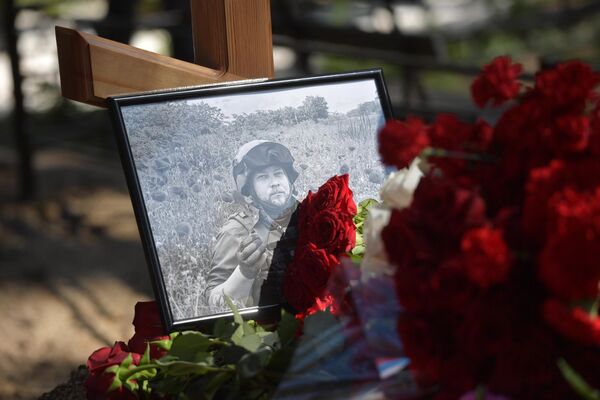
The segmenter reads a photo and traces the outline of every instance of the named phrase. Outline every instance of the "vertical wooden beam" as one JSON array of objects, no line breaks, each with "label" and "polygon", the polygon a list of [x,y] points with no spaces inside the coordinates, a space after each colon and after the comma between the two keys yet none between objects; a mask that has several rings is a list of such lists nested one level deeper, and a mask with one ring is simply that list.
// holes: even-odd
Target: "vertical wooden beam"
[{"label": "vertical wooden beam", "polygon": [[195,63],[204,66],[239,76],[250,78],[273,77],[274,71],[272,49],[272,37],[270,7],[270,0],[191,0],[192,24],[194,43]]}]

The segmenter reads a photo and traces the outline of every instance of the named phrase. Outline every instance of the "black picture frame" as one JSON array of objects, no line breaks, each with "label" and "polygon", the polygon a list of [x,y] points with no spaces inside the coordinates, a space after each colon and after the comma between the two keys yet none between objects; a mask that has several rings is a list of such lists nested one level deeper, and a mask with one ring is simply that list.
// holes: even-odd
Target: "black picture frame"
[{"label": "black picture frame", "polygon": [[[140,178],[142,163],[132,147],[132,123],[123,115],[132,110],[144,110],[144,106],[149,109],[155,105],[166,105],[183,101],[211,101],[220,99],[233,98],[238,95],[251,96],[269,93],[281,93],[303,88],[321,88],[332,87],[336,84],[361,84],[369,81],[375,88],[379,104],[384,121],[392,118],[392,109],[381,68],[368,70],[285,79],[243,81],[214,85],[192,87],[111,97],[108,102],[120,155],[148,267],[155,296],[160,308],[163,325],[167,331],[172,331],[193,328],[204,328],[213,324],[217,319],[225,317],[231,318],[232,314],[226,311],[204,315],[195,315],[179,317],[174,312],[174,305],[169,297],[163,268],[157,247],[157,243],[147,205],[153,201],[144,197],[143,183]],[[243,308],[239,311],[242,315],[255,318],[262,313],[279,309],[280,304],[269,304]],[[376,141],[376,129],[372,139]],[[163,128],[169,130],[168,123]],[[325,182],[317,182],[318,186]],[[205,137],[198,140],[207,140]]]}]

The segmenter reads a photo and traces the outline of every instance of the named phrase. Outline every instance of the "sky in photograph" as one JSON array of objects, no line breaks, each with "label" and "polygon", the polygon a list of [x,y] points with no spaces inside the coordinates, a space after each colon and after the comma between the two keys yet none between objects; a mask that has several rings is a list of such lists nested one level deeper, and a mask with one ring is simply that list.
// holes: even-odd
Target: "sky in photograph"
[{"label": "sky in photograph", "polygon": [[273,110],[288,106],[299,107],[307,96],[323,96],[328,104],[330,112],[336,112],[345,113],[355,108],[361,103],[374,100],[378,96],[374,80],[369,80],[338,83],[331,83],[299,88],[285,88],[277,90],[271,90],[259,93],[233,94],[231,95],[200,99],[188,100],[189,103],[204,102],[220,108],[225,115],[229,117],[235,114],[250,113],[260,110]]}]

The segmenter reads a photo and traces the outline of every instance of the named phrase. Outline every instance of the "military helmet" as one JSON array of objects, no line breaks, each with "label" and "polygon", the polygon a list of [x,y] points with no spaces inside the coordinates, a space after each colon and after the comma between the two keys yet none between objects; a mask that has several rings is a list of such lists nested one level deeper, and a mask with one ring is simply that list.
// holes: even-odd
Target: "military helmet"
[{"label": "military helmet", "polygon": [[251,191],[248,185],[249,179],[254,171],[273,165],[281,166],[285,171],[292,187],[299,174],[293,167],[294,159],[288,149],[284,146],[278,143],[264,140],[254,140],[241,146],[236,155],[233,162],[233,176],[237,189],[243,196],[251,196]]}]

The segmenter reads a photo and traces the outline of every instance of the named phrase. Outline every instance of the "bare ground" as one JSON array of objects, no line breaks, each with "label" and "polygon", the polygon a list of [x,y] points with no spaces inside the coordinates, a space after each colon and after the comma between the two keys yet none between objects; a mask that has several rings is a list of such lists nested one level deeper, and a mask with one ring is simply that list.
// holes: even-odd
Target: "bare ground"
[{"label": "bare ground", "polygon": [[120,166],[115,160],[104,163],[67,151],[47,150],[36,155],[36,166],[38,194],[33,202],[14,201],[16,190],[14,163],[1,164],[7,157],[0,157],[0,399],[34,399],[69,378],[70,372],[85,362],[91,351],[119,340],[126,340],[134,333],[131,324],[135,302],[153,297],[131,205]]}]

